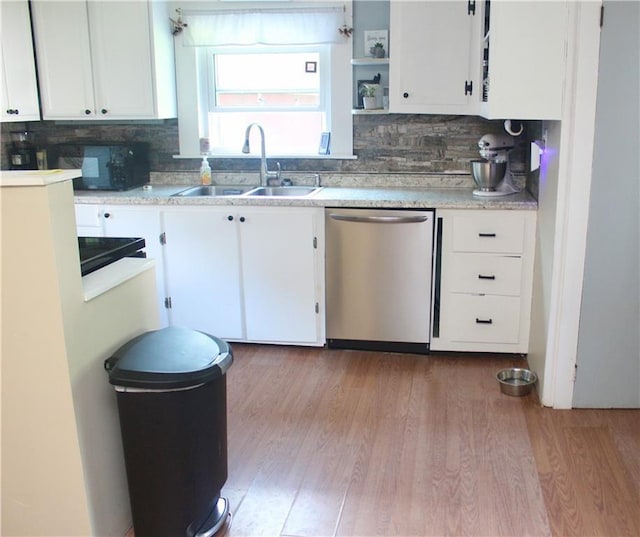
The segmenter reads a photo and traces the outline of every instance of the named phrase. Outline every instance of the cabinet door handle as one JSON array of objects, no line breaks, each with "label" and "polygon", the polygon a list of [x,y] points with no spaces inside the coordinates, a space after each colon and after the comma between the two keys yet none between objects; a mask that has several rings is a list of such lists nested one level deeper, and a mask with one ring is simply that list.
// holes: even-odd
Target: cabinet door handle
[{"label": "cabinet door handle", "polygon": [[107,213],[104,213],[104,218],[110,218],[111,214],[109,212],[105,212]]},{"label": "cabinet door handle", "polygon": [[487,237],[492,238],[496,237],[496,233],[483,233],[481,232],[477,234],[479,235],[477,236],[482,237]]},{"label": "cabinet door handle", "polygon": [[89,109],[85,109],[84,111],[85,115],[89,115],[91,114],[91,110]]},{"label": "cabinet door handle", "polygon": [[108,110],[107,112],[107,109],[103,108],[102,110],[101,108],[101,113],[103,114],[107,114]]},{"label": "cabinet door handle", "polygon": [[409,93],[408,92],[404,92],[403,94],[403,98],[405,98],[405,99],[409,97]]},{"label": "cabinet door handle", "polygon": [[482,319],[476,318],[476,320],[475,320],[477,324],[492,324],[492,319]]},{"label": "cabinet door handle", "polygon": [[495,280],[497,276],[493,275],[486,275],[478,274],[478,279],[485,280]]},{"label": "cabinet door handle", "polygon": [[228,221],[233,221],[234,219],[235,218],[231,215],[230,215],[227,217]]},{"label": "cabinet door handle", "polygon": [[240,222],[245,222],[245,216],[244,218],[243,216],[239,218]]}]

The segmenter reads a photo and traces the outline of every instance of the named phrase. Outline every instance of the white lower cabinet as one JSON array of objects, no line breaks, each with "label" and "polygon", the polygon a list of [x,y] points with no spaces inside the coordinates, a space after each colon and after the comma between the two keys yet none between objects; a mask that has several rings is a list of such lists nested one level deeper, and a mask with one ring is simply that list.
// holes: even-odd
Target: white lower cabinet
[{"label": "white lower cabinet", "polygon": [[165,255],[167,290],[171,305],[169,316],[171,324],[188,326],[229,340],[308,345],[324,345],[324,318],[323,213],[321,209],[308,208],[256,207],[191,207],[166,208],[163,212],[163,226],[166,236]]},{"label": "white lower cabinet", "polygon": [[225,339],[238,340],[243,339],[242,298],[239,241],[239,232],[234,211],[229,208],[207,207],[177,207],[163,211],[162,218],[166,240],[165,253],[167,296],[170,300],[169,316],[171,325],[178,325],[205,332]]},{"label": "white lower cabinet", "polygon": [[161,327],[168,326],[168,315],[164,306],[165,292],[165,283],[162,246],[160,240],[161,231],[160,220],[160,211],[155,207],[119,206],[104,206],[102,212],[105,237],[141,237],[145,239],[145,250],[148,258],[155,259],[156,263],[155,267],[157,298]]},{"label": "white lower cabinet", "polygon": [[468,294],[452,293],[447,296],[446,305],[444,310],[447,326],[452,339],[459,342],[498,344],[519,344],[520,298],[485,294]]},{"label": "white lower cabinet", "polygon": [[112,206],[89,204],[75,204],[77,236],[94,237],[141,237],[145,239],[147,257],[156,260],[155,271],[156,276],[157,300],[161,327],[168,326],[168,316],[164,303],[166,295],[165,290],[163,255],[162,246],[160,242],[161,229],[159,208],[154,206],[148,207],[116,205]]},{"label": "white lower cabinet", "polygon": [[534,211],[488,210],[441,210],[436,215],[439,254],[436,258],[435,294],[431,349],[447,351],[497,352],[526,353],[528,349],[535,239],[535,223],[536,215]]},{"label": "white lower cabinet", "polygon": [[105,207],[101,205],[87,204],[81,204],[75,203],[75,214],[77,235],[80,237],[104,237],[104,227],[102,214]]},{"label": "white lower cabinet", "polygon": [[251,341],[284,342],[303,344],[324,344],[324,318],[320,313],[323,291],[323,257],[319,251],[319,233],[324,227],[323,210],[304,208],[264,208],[239,211],[239,220],[246,329],[246,339]]}]

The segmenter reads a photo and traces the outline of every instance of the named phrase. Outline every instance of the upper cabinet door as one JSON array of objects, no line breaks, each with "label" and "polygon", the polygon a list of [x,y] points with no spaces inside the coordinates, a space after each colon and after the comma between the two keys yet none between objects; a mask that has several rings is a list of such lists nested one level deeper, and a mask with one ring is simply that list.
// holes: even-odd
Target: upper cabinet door
[{"label": "upper cabinet door", "polygon": [[35,67],[29,10],[27,0],[17,0],[19,1],[3,2],[0,5],[1,16],[0,51],[0,75],[2,79],[0,97],[0,104],[2,122],[17,121],[32,121],[40,119]]},{"label": "upper cabinet door", "polygon": [[118,120],[168,118],[176,116],[175,85],[173,46],[167,3],[152,1],[73,1],[65,2],[34,0],[35,34],[44,119],[94,119]]},{"label": "upper cabinet door", "polygon": [[87,15],[87,6],[85,2],[72,1],[66,2],[54,2],[38,0],[32,3],[32,11],[34,19],[34,33],[37,56],[43,115],[43,119],[76,119],[80,118],[95,119],[95,110],[91,61],[91,51]]},{"label": "upper cabinet door", "polygon": [[151,44],[148,6],[146,2],[135,1],[133,2],[88,2],[88,9],[97,113],[105,118],[154,117],[154,98],[153,75],[150,50]]},{"label": "upper cabinet door", "polygon": [[475,114],[476,94],[479,90],[477,80],[479,59],[475,51],[480,32],[480,18],[467,0],[418,2],[412,1],[392,1],[390,7],[390,46],[393,56],[390,66],[390,111],[398,113]]},{"label": "upper cabinet door", "polygon": [[561,119],[565,72],[568,17],[568,1],[495,1],[482,3],[483,26],[482,53],[484,62],[480,114],[487,119]]}]

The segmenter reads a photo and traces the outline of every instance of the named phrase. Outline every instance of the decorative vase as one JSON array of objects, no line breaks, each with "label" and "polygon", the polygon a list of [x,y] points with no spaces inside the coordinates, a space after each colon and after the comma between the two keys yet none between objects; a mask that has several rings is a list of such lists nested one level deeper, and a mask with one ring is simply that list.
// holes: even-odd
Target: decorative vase
[{"label": "decorative vase", "polygon": [[377,100],[376,96],[364,96],[363,99],[363,105],[365,110],[376,109],[377,107]]}]

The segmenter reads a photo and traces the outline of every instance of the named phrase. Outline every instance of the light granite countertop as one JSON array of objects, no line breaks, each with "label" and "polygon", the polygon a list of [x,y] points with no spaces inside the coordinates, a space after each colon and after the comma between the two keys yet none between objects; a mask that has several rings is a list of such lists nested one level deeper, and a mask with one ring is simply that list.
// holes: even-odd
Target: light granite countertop
[{"label": "light granite countertop", "polygon": [[184,185],[151,185],[123,192],[113,192],[79,191],[75,192],[75,202],[91,204],[144,205],[173,205],[210,206],[231,205],[319,207],[394,208],[476,209],[537,210],[537,202],[527,191],[500,197],[481,197],[473,195],[473,188],[465,187],[456,188],[448,187],[322,187],[316,192],[306,197],[267,197],[221,196],[183,197],[173,195],[192,186]]}]

